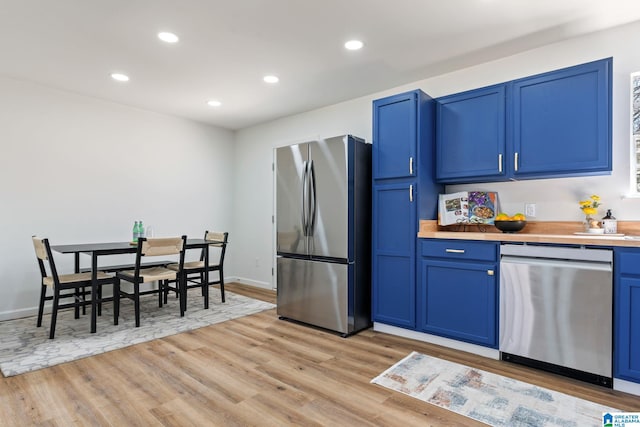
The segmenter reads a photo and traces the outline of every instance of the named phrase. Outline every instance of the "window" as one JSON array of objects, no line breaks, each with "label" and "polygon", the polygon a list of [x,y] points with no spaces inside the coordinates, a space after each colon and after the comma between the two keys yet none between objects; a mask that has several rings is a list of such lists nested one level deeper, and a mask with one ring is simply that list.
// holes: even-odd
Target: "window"
[{"label": "window", "polygon": [[633,181],[632,190],[633,193],[640,194],[640,72],[631,73],[631,104],[632,154],[631,158],[632,160]]}]

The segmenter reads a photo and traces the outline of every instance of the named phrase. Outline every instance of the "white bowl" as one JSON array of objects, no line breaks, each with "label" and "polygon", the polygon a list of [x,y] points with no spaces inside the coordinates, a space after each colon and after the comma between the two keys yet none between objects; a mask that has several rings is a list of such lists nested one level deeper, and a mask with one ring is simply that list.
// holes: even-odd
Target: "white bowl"
[{"label": "white bowl", "polygon": [[588,231],[588,233],[595,234],[604,234],[604,229],[602,228],[589,228]]}]

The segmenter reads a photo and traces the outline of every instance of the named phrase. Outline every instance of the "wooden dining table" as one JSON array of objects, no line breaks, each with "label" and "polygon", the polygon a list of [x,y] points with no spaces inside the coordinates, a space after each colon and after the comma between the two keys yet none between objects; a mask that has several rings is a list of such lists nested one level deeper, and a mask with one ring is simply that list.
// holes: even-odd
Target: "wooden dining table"
[{"label": "wooden dining table", "polygon": [[[80,255],[85,254],[91,256],[91,268],[92,278],[91,293],[92,297],[91,306],[91,333],[95,333],[96,329],[97,317],[99,309],[97,299],[93,297],[97,292],[98,288],[97,283],[97,273],[101,268],[98,264],[98,258],[103,256],[129,254],[135,254],[137,251],[138,244],[131,242],[108,242],[104,243],[87,243],[56,245],[52,245],[51,249],[57,252],[65,254],[74,254],[74,273],[80,273]],[[205,265],[209,265],[209,244],[216,243],[208,240],[202,239],[187,239],[185,249],[204,249],[204,261]],[[209,276],[208,269],[204,269],[204,277],[205,283],[209,283]],[[205,301],[208,301],[208,286],[203,286]],[[120,266],[122,270],[134,268],[132,264],[124,266]],[[181,287],[187,286],[182,281],[178,281]],[[113,267],[102,267],[102,269],[109,269],[113,271]],[[186,294],[186,288],[180,290]]]}]

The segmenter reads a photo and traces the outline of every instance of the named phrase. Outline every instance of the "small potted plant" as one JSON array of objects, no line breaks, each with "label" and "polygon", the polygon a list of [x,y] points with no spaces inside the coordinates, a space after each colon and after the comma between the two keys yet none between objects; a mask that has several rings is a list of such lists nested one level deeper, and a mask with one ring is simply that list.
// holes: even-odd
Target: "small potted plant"
[{"label": "small potted plant", "polygon": [[594,194],[590,196],[590,198],[579,202],[580,208],[583,212],[585,216],[584,225],[585,231],[591,233],[603,233],[604,231],[600,225],[600,221],[595,218],[598,212],[597,208],[600,204],[600,197]]}]

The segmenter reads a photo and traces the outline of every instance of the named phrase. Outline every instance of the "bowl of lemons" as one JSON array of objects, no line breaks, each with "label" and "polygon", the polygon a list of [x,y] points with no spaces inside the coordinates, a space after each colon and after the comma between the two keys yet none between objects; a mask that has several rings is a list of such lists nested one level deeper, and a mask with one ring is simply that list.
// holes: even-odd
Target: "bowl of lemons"
[{"label": "bowl of lemons", "polygon": [[503,212],[502,212],[495,216],[494,224],[496,228],[504,233],[515,233],[521,231],[526,225],[526,219],[525,215],[521,213],[517,213],[511,216]]}]

